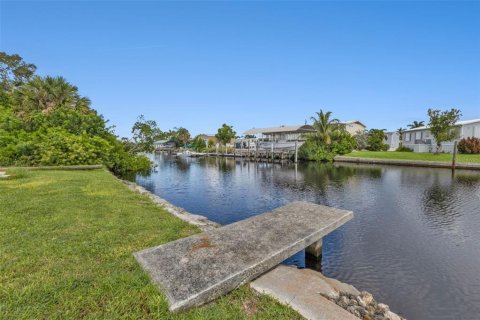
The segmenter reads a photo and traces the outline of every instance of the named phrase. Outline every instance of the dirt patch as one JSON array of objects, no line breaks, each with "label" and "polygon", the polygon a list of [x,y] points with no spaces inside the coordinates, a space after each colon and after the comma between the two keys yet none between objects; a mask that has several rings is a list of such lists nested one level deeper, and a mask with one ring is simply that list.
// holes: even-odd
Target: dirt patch
[{"label": "dirt patch", "polygon": [[215,245],[211,243],[211,241],[207,234],[205,234],[201,236],[200,240],[195,243],[192,247],[190,251],[192,253],[200,249],[205,248],[210,248],[215,247]]},{"label": "dirt patch", "polygon": [[257,307],[255,302],[250,300],[247,300],[243,302],[243,309],[248,318],[252,318],[256,313],[257,311]]}]

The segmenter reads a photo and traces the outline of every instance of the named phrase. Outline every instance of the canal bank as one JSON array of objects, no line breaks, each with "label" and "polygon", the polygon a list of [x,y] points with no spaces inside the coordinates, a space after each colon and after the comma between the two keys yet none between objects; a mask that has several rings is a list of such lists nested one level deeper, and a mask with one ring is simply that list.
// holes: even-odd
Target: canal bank
[{"label": "canal bank", "polygon": [[299,164],[254,162],[225,158],[180,158],[157,155],[151,156],[158,168],[149,176],[136,176],[137,183],[166,200],[192,213],[204,215],[210,220],[225,225],[280,207],[292,201],[306,201],[354,211],[355,218],[323,239],[323,253],[321,271],[327,277],[334,278],[372,293],[378,300],[386,303],[409,319],[476,319],[479,312],[478,272],[480,245],[480,176],[477,170],[457,170],[453,176],[450,169],[340,163],[336,164],[309,162]]},{"label": "canal bank", "polygon": [[[177,218],[155,204],[148,198],[130,190],[122,183],[105,170],[52,170],[28,170],[9,179],[0,179],[0,237],[2,276],[0,283],[1,319],[156,319],[160,320],[219,319],[302,319],[298,313],[268,297],[258,295],[247,286],[243,286],[210,304],[178,315],[169,312],[166,298],[153,284],[131,254],[144,248],[173,241],[198,233],[199,229]],[[7,174],[20,172],[9,167]]]},{"label": "canal bank", "polygon": [[476,170],[480,171],[480,164],[476,163],[458,163],[458,162],[454,164],[446,162],[438,161],[422,161],[414,160],[392,159],[386,159],[364,158],[356,157],[336,156],[334,159],[335,162],[358,163],[366,164],[389,165],[399,166],[414,167],[438,168],[451,169],[472,170]]},{"label": "canal bank", "polygon": [[[281,303],[288,305],[308,319],[317,319],[321,320],[371,318],[389,320],[397,320],[404,319],[392,312],[387,305],[376,302],[371,294],[365,291],[361,292],[351,285],[326,277],[319,272],[312,270],[304,270],[293,267],[278,266],[273,270],[262,275],[257,279],[251,282],[250,286],[255,290],[260,293],[269,295]],[[131,190],[148,196],[153,202],[162,207],[175,216],[208,232],[220,225],[209,220],[206,217],[190,213],[183,209],[173,205],[167,201],[136,184],[128,181],[123,181]],[[322,244],[321,239],[308,247],[307,251],[316,255],[321,254]],[[213,264],[210,268],[216,268]],[[219,268],[224,268],[220,264]]]}]

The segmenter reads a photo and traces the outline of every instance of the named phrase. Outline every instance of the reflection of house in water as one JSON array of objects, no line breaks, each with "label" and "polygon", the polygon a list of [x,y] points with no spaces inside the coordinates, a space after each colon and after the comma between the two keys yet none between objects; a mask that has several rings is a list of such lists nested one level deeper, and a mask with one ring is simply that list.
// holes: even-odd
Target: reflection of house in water
[{"label": "reflection of house in water", "polygon": [[258,138],[256,142],[258,150],[268,150],[272,148],[272,144],[275,150],[295,150],[295,143],[299,147],[303,144],[306,139],[304,134],[317,132],[312,125],[298,125],[296,126],[283,126],[267,128],[255,128],[248,130],[243,134],[248,135],[256,135]]}]

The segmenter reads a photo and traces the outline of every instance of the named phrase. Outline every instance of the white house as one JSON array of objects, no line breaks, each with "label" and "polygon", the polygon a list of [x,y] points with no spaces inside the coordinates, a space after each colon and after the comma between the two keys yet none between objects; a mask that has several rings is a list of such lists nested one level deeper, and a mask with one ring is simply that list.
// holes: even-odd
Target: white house
[{"label": "white house", "polygon": [[[428,126],[423,126],[407,130],[406,129],[403,135],[403,146],[410,148],[415,152],[432,152],[436,151],[436,143],[430,131]],[[454,131],[455,129],[458,134],[458,138],[456,140],[458,141],[464,138],[473,137],[480,138],[480,119],[474,119],[472,120],[458,121],[455,125]],[[442,143],[442,150],[440,151],[451,153],[453,150],[454,141],[451,141]]]}]

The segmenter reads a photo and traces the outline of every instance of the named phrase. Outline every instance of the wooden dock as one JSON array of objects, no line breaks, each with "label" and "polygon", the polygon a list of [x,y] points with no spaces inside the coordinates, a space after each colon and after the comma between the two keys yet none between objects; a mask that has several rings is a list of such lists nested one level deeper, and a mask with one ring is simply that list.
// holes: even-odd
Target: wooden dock
[{"label": "wooden dock", "polygon": [[276,150],[272,151],[268,150],[260,150],[256,151],[252,150],[239,149],[231,153],[224,154],[220,153],[206,153],[205,156],[214,157],[221,157],[238,158],[245,159],[250,161],[265,162],[276,162],[291,161],[295,161],[295,151],[291,150]]}]

